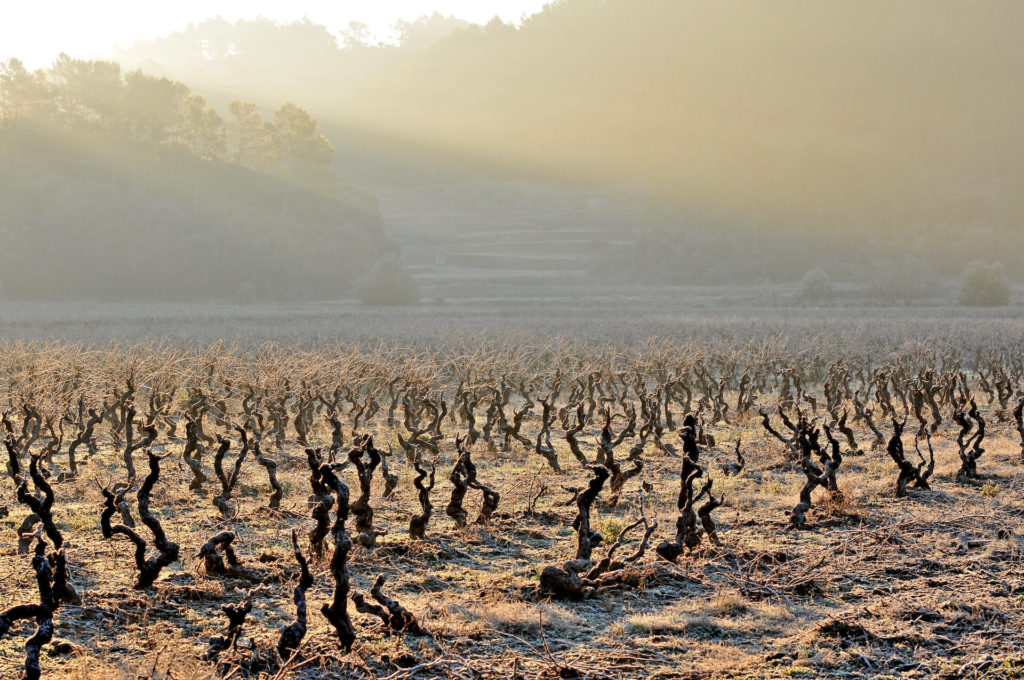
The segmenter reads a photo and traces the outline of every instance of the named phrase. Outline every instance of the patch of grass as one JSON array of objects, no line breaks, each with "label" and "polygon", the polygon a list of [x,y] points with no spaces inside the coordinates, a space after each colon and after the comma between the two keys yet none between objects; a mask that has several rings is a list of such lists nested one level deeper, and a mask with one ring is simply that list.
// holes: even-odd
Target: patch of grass
[{"label": "patch of grass", "polygon": [[981,488],[980,493],[982,496],[991,497],[993,498],[998,496],[1002,490],[1000,485],[992,483],[985,483]]},{"label": "patch of grass", "polygon": [[761,481],[761,493],[771,496],[782,496],[788,494],[788,485],[775,477],[767,476]]},{"label": "patch of grass", "polygon": [[557,631],[564,632],[579,628],[584,622],[580,616],[562,606],[551,603],[532,603],[520,601],[504,601],[466,604],[450,603],[430,613],[444,621],[444,629],[448,634],[477,635],[489,630],[496,630],[516,634],[539,634],[542,626],[545,631]]},{"label": "patch of grass", "polygon": [[705,607],[704,611],[710,614],[732,616],[743,614],[750,610],[750,603],[741,595],[734,592],[725,591],[717,594],[711,599]]},{"label": "patch of grass", "polygon": [[676,609],[670,609],[663,612],[632,615],[626,618],[624,622],[625,632],[632,634],[683,634],[695,637],[716,638],[723,634],[723,628],[719,625],[706,613],[682,612]]},{"label": "patch of grass", "polygon": [[879,457],[866,461],[864,465],[864,473],[866,477],[872,480],[878,480],[891,477],[895,478],[895,466],[891,464],[890,460]]},{"label": "patch of grass", "polygon": [[601,523],[599,530],[604,537],[606,544],[614,543],[625,527],[624,523],[616,519],[608,519]]}]

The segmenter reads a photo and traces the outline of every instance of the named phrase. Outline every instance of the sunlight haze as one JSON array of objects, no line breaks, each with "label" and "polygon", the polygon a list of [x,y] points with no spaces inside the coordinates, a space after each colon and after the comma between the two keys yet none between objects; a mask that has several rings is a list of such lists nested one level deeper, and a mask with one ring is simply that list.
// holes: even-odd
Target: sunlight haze
[{"label": "sunlight haze", "polygon": [[180,0],[7,0],[0,18],[0,653],[0,678],[90,680],[649,680],[783,678],[1024,680],[1024,4],[1021,0]]},{"label": "sunlight haze", "polygon": [[518,22],[522,17],[540,10],[547,0],[377,0],[370,2],[305,1],[282,3],[271,0],[254,0],[243,2],[224,0],[184,0],[172,3],[146,3],[123,0],[102,0],[94,3],[69,2],[13,3],[6,8],[4,21],[0,25],[0,59],[18,57],[30,68],[47,67],[62,51],[75,58],[90,58],[108,55],[116,44],[126,48],[137,40],[148,39],[219,15],[230,21],[263,17],[282,22],[296,21],[306,17],[336,32],[355,20],[367,24],[374,38],[388,41],[392,24],[399,19],[410,20],[437,12],[477,23],[485,23],[495,15],[507,22]]}]

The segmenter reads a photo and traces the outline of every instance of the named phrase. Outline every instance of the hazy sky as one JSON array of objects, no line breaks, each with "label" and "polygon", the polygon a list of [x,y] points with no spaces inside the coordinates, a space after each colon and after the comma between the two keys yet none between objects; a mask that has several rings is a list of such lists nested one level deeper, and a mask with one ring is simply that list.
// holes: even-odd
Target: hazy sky
[{"label": "hazy sky", "polygon": [[365,0],[361,2],[334,0],[174,0],[168,2],[154,2],[135,0],[95,0],[87,3],[80,0],[32,1],[20,0],[6,3],[0,25],[0,61],[15,56],[32,68],[48,66],[61,51],[83,58],[109,53],[114,43],[127,46],[137,39],[151,38],[218,15],[233,20],[261,16],[280,21],[292,21],[306,16],[336,32],[353,20],[367,23],[378,37],[387,38],[389,26],[398,18],[411,19],[437,11],[480,23],[496,15],[507,21],[517,21],[524,15],[538,11],[552,0]]}]

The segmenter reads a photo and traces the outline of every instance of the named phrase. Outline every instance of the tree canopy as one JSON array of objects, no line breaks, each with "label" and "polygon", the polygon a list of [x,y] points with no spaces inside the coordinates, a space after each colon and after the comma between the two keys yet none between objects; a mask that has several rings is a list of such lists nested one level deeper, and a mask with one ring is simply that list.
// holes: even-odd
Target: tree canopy
[{"label": "tree canopy", "polygon": [[371,262],[393,247],[385,239],[374,200],[338,182],[333,172],[334,150],[312,114],[294,102],[283,103],[268,120],[254,102],[231,101],[224,116],[182,82],[133,70],[125,74],[115,62],[79,60],[62,54],[50,69],[30,72],[16,58],[0,64],[0,245],[0,276],[4,294],[16,297],[234,299],[243,291],[246,297],[282,298],[343,296]]}]

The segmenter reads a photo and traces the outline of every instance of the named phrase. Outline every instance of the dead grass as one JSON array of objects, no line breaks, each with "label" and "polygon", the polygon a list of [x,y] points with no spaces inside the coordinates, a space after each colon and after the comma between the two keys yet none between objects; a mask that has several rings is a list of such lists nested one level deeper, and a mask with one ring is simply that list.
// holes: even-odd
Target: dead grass
[{"label": "dead grass", "polygon": [[489,632],[498,631],[509,633],[538,635],[542,628],[546,631],[567,631],[581,626],[585,622],[579,615],[555,603],[535,603],[520,601],[505,601],[484,603],[446,603],[439,605],[428,603],[424,610],[424,619],[435,621],[437,625],[430,628],[445,635],[468,637],[484,635]]},{"label": "dead grass", "polygon": [[636,615],[628,617],[625,621],[625,633],[630,634],[679,634],[697,637],[711,638],[721,636],[723,629],[708,614],[698,614],[674,609],[661,613]]},{"label": "dead grass", "polygon": [[[559,442],[558,450],[568,475],[556,479],[535,456],[476,455],[480,478],[503,493],[498,517],[491,526],[458,531],[442,512],[450,489],[440,473],[426,542],[410,544],[405,533],[416,503],[409,466],[397,455],[392,469],[402,478],[396,496],[384,503],[374,487],[375,524],[389,529],[376,550],[353,549],[350,567],[354,591],[365,591],[378,572],[387,575],[387,591],[413,611],[433,638],[389,636],[372,617],[352,614],[360,636],[352,655],[342,656],[318,608],[329,599],[331,586],[325,561],[312,563],[316,585],[308,592],[310,629],[301,657],[308,664],[283,674],[287,678],[402,676],[403,667],[447,660],[468,677],[470,667],[482,678],[509,678],[514,666],[523,678],[541,679],[571,667],[597,677],[957,677],[1020,677],[1024,598],[1024,477],[1001,428],[981,464],[987,479],[978,487],[954,484],[955,450],[939,446],[935,490],[893,499],[894,466],[881,451],[853,457],[839,475],[842,499],[816,492],[806,531],[790,531],[786,514],[795,503],[801,477],[779,465],[781,453],[766,439],[750,437],[750,423],[741,422],[750,464],[741,476],[721,478],[717,465],[732,460],[730,428],[717,428],[723,446],[701,455],[728,500],[715,514],[723,544],[718,550],[705,546],[673,566],[646,558],[642,583],[583,602],[539,602],[529,599],[541,567],[572,557],[572,508],[558,485],[580,485],[587,479]],[[102,540],[97,525],[100,500],[97,484],[118,477],[118,456],[105,448],[76,480],[57,485],[56,515],[68,538],[68,555],[84,604],[59,611],[56,639],[71,642],[72,651],[43,661],[52,678],[207,678],[225,672],[197,660],[210,635],[222,632],[221,604],[239,601],[242,591],[267,582],[269,593],[258,597],[231,665],[271,646],[293,615],[290,593],[297,573],[287,545],[291,527],[308,532],[307,477],[300,448],[292,443],[275,453],[281,480],[290,487],[279,514],[264,509],[268,492],[262,467],[244,465],[234,520],[222,520],[207,495],[188,494],[186,470],[169,457],[152,499],[172,538],[182,545],[182,560],[165,571],[153,593],[132,592],[128,542]],[[635,493],[643,480],[655,486],[643,499],[661,525],[652,542],[672,536],[679,460],[650,453],[644,476],[631,481],[618,508],[597,512],[594,525],[611,539],[637,516]],[[243,573],[216,579],[202,574],[193,555],[203,539],[227,526],[235,529]],[[23,601],[34,589],[27,562],[8,541],[0,545],[0,609]],[[28,627],[0,641],[0,677],[18,676]],[[6,482],[1,491],[11,516],[0,521],[9,538],[25,514]],[[523,516],[538,478],[550,484],[531,517]],[[378,426],[381,445],[393,440],[393,430]],[[446,451],[438,472],[451,467],[451,453]],[[474,510],[480,498],[471,491],[466,508]],[[443,676],[438,665],[418,677]],[[233,677],[259,677],[240,668]]]}]

